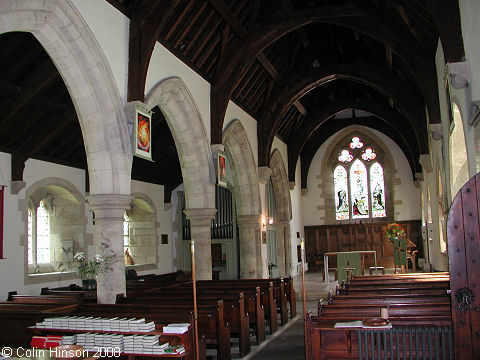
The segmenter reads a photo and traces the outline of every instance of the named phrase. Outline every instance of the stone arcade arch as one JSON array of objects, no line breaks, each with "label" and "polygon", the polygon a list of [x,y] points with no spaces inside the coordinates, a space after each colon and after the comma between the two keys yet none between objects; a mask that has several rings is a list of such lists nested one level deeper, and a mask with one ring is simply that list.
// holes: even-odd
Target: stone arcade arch
[{"label": "stone arcade arch", "polygon": [[276,149],[271,153],[270,167],[272,170],[271,178],[275,195],[275,200],[276,214],[275,225],[277,232],[277,246],[278,266],[279,276],[291,275],[291,250],[290,227],[290,222],[292,215],[290,192],[288,177],[283,159],[278,149]]},{"label": "stone arcade arch", "polygon": [[223,143],[231,162],[230,167],[232,174],[234,184],[237,213],[237,223],[239,227],[240,263],[240,278],[250,278],[261,277],[261,259],[260,220],[261,210],[257,171],[250,143],[244,128],[239,120],[234,120],[225,128],[223,136]]},{"label": "stone arcade arch", "polygon": [[[123,246],[121,241],[123,213],[130,203],[130,178],[132,158],[126,120],[121,99],[108,63],[99,45],[82,17],[70,1],[28,1],[4,0],[0,9],[0,32],[21,31],[32,33],[44,48],[54,62],[66,85],[77,113],[85,144],[90,184],[90,196],[88,200],[90,207],[95,213],[95,242],[97,246],[102,243],[108,244],[118,256],[123,257]],[[98,301],[102,303],[114,303],[116,294],[125,291],[124,267],[122,262],[116,262],[113,271],[108,273],[108,280],[105,275],[98,278]]]},{"label": "stone arcade arch", "polygon": [[195,258],[197,275],[198,279],[211,279],[212,275],[210,223],[216,211],[215,207],[214,176],[214,166],[209,143],[200,113],[191,94],[182,80],[177,77],[172,77],[159,82],[146,97],[146,103],[152,108],[158,105],[164,115],[173,137],[178,154],[182,173],[185,192],[186,208],[185,213],[191,222],[192,237],[195,241]]}]

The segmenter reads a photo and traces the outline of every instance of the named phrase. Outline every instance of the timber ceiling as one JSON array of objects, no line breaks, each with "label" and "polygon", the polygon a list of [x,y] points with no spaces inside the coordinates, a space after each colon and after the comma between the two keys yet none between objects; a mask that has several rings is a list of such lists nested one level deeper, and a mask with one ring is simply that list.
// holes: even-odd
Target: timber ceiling
[{"label": "timber ceiling", "polygon": [[[259,166],[268,166],[272,142],[275,134],[288,144],[289,181],[294,181],[295,166],[299,156],[302,164],[302,187],[306,187],[308,169],[316,150],[333,133],[351,124],[363,124],[383,132],[395,141],[408,159],[413,174],[421,171],[417,158],[428,151],[426,111],[432,124],[440,121],[437,80],[435,70],[435,54],[440,37],[447,62],[463,61],[464,55],[457,1],[449,0],[297,0],[106,0],[130,19],[128,100],[144,100],[146,73],[155,41],[159,42],[211,83],[211,138],[213,144],[221,142],[224,116],[229,99],[233,101],[258,121]],[[0,35],[0,64],[3,70],[0,76],[1,150],[12,154],[12,179],[22,179],[23,162],[29,158],[38,158],[86,169],[86,158],[79,124],[67,90],[53,63],[34,37],[27,33],[9,33]],[[135,157],[132,172],[133,179],[166,185],[166,202],[172,190],[182,182],[180,166],[172,137],[160,110],[156,109],[153,124],[153,163]],[[355,108],[350,119],[336,120],[337,113]]]}]

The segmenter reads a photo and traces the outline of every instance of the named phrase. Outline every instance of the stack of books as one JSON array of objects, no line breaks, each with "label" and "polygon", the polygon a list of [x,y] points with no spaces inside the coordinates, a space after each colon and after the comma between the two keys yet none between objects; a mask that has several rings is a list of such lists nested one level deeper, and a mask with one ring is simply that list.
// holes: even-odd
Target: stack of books
[{"label": "stack of books", "polygon": [[124,352],[128,354],[137,354],[158,355],[163,354],[163,350],[170,344],[167,342],[160,344],[159,341],[159,335],[130,335],[128,336],[124,336]]},{"label": "stack of books", "polygon": [[98,331],[113,332],[111,331],[124,332],[150,332],[155,330],[155,322],[146,322],[144,318],[139,319],[133,318],[129,319],[125,318],[120,319],[116,317],[112,318],[92,317],[65,316],[61,317],[48,318],[43,321],[36,324],[35,328],[58,329],[79,330]]},{"label": "stack of books", "polygon": [[162,354],[181,354],[185,353],[185,349],[183,345],[179,344],[181,345],[172,345],[168,346],[164,349]]},{"label": "stack of books", "polygon": [[162,331],[163,333],[174,334],[182,334],[188,331],[189,323],[174,323],[170,324],[166,325],[168,326],[164,326]]},{"label": "stack of books", "polygon": [[35,348],[43,348],[47,349],[56,347],[62,345],[62,336],[57,336],[50,335],[46,336],[33,336],[30,345]]},{"label": "stack of books", "polygon": [[112,348],[117,349],[122,353],[124,349],[123,335],[119,334],[92,333],[91,333],[81,333],[77,335],[77,339],[76,344],[84,347],[88,351],[94,351],[94,348]]},{"label": "stack of books", "polygon": [[77,335],[75,334],[73,335],[66,335],[62,336],[62,345],[75,345],[77,341]]}]

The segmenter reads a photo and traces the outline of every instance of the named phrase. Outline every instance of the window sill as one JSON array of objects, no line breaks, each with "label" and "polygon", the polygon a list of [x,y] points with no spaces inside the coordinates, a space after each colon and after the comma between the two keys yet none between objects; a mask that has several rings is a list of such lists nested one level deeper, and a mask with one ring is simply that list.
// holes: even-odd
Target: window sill
[{"label": "window sill", "polygon": [[34,273],[28,273],[24,280],[25,285],[30,284],[36,284],[52,282],[58,281],[73,280],[78,279],[78,275],[73,271],[68,271],[62,272],[58,271],[56,272]]},{"label": "window sill", "polygon": [[157,268],[157,264],[151,263],[147,264],[141,264],[129,265],[125,265],[125,268],[126,270],[133,269],[137,271],[156,270]]}]

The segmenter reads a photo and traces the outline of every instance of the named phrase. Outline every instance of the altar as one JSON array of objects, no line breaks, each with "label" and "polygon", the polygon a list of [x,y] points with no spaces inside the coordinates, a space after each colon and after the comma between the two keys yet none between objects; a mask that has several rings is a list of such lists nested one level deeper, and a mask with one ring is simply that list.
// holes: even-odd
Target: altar
[{"label": "altar", "polygon": [[[354,251],[330,252],[324,253],[324,261],[325,283],[327,285],[329,284],[328,261],[328,256],[337,256],[337,268],[338,280],[340,284],[343,278],[344,278],[342,272],[347,268],[352,268],[352,264],[357,269],[357,273],[364,269],[364,259],[363,255],[368,254],[373,254],[374,258],[374,262],[375,274],[379,273],[378,272],[377,266],[376,251],[374,250],[360,250]],[[344,258],[346,261],[339,261],[339,256]],[[345,262],[345,264],[341,263]],[[357,268],[360,267],[360,269]]]}]

